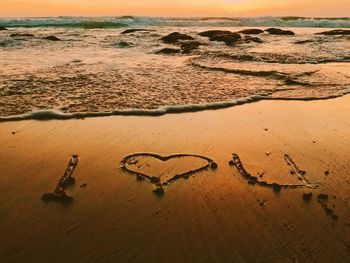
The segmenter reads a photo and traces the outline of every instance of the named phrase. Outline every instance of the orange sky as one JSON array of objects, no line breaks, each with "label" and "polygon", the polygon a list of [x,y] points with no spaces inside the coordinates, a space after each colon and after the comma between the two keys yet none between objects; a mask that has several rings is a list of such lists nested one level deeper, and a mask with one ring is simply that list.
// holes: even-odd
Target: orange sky
[{"label": "orange sky", "polygon": [[175,0],[171,1],[159,0],[130,0],[126,1],[116,0],[0,0],[0,16],[4,17],[13,16],[47,16],[74,15],[85,16],[114,15],[130,15],[153,16],[253,16],[276,15],[321,16],[350,16],[350,0],[288,0]]}]

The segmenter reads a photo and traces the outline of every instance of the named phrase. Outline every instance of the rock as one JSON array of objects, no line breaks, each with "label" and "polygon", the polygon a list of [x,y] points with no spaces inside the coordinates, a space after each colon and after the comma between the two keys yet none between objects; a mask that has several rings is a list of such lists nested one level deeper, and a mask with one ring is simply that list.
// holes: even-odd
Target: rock
[{"label": "rock", "polygon": [[131,43],[125,41],[121,41],[117,43],[116,42],[116,46],[120,48],[124,48],[133,47],[134,45],[135,44]]},{"label": "rock", "polygon": [[80,185],[81,188],[87,187],[87,184],[86,183],[82,183],[84,184]]},{"label": "rock", "polygon": [[233,160],[230,160],[229,163],[230,166],[234,166],[235,164]]},{"label": "rock", "polygon": [[332,215],[332,220],[335,221],[339,220],[338,219],[338,216],[335,214]]},{"label": "rock", "polygon": [[237,33],[248,34],[259,34],[264,33],[264,31],[260,29],[244,29],[246,30],[242,30]]},{"label": "rock", "polygon": [[253,42],[257,43],[261,43],[259,44],[263,43],[263,40],[259,39],[261,38],[255,37],[247,36],[241,40],[242,42],[247,43]]},{"label": "rock", "polygon": [[179,33],[177,32],[175,32],[170,34],[166,36],[165,36],[160,39],[161,40],[165,43],[171,44],[176,43],[180,40],[194,40],[194,38],[188,35]]},{"label": "rock", "polygon": [[310,39],[306,40],[300,40],[293,43],[297,44],[300,44],[313,43],[314,41]]},{"label": "rock", "polygon": [[279,184],[275,183],[273,183],[272,186],[274,192],[280,192],[281,190],[281,186]]},{"label": "rock", "polygon": [[303,193],[303,200],[306,202],[310,201],[312,198],[312,194],[313,196],[312,192],[308,193]]},{"label": "rock", "polygon": [[120,33],[123,34],[128,34],[138,32],[149,32],[152,30],[144,29],[128,29]]},{"label": "rock", "polygon": [[136,179],[138,180],[136,181],[141,181],[145,180],[143,176],[139,175],[137,175]]},{"label": "rock", "polygon": [[160,188],[158,188],[154,190],[153,189],[153,193],[157,195],[157,196],[161,196],[164,195],[164,189],[159,187]]},{"label": "rock", "polygon": [[334,213],[334,211],[333,210],[329,208],[325,208],[325,211],[327,215],[333,215]]},{"label": "rock", "polygon": [[270,29],[266,29],[265,31],[272,35],[295,35],[295,33],[289,30],[284,30],[277,28],[268,28]]},{"label": "rock", "polygon": [[172,48],[164,48],[156,52],[156,54],[166,54],[168,55],[173,54],[177,54],[181,52],[181,50],[180,49]]},{"label": "rock", "polygon": [[11,34],[10,37],[34,37],[34,35],[32,34],[22,33],[24,34],[18,33],[13,33],[15,34]]},{"label": "rock", "polygon": [[0,31],[9,30],[3,26],[0,25]]},{"label": "rock", "polygon": [[210,37],[209,38],[210,41],[215,41],[224,42],[227,46],[231,46],[237,42],[241,39],[241,35],[237,33],[234,33],[230,31],[213,30],[211,31],[207,31],[199,33],[200,36]]},{"label": "rock", "polygon": [[338,29],[337,30],[325,31],[326,32],[316,33],[318,35],[350,35],[350,30],[346,30]]},{"label": "rock", "polygon": [[201,45],[205,45],[201,43],[196,41],[185,41],[187,42],[182,42],[180,45],[180,47],[182,51],[182,53],[186,54],[190,53],[194,50],[198,49]]},{"label": "rock", "polygon": [[328,201],[329,196],[328,195],[328,194],[319,194],[317,197],[318,200],[321,201],[325,201],[323,202]]},{"label": "rock", "polygon": [[42,38],[50,41],[61,41],[61,39],[60,39],[55,36],[49,36]]},{"label": "rock", "polygon": [[160,182],[160,178],[156,177],[152,177],[151,176],[150,181],[152,184],[156,184]]},{"label": "rock", "polygon": [[330,173],[328,170],[324,172],[324,173],[327,177]]},{"label": "rock", "polygon": [[66,194],[65,192],[62,192],[58,194],[54,193],[46,193],[42,195],[41,199],[45,202],[51,202],[51,201],[55,202],[59,202],[64,204],[68,204],[73,202],[74,199]]}]

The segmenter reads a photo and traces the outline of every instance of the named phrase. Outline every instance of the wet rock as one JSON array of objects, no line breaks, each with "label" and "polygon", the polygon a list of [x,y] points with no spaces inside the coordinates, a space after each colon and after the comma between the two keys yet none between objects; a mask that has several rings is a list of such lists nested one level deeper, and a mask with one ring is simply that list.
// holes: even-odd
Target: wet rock
[{"label": "wet rock", "polygon": [[13,33],[15,34],[11,34],[10,37],[34,37],[34,35],[33,34],[21,33]]},{"label": "wet rock", "polygon": [[259,34],[264,33],[264,31],[260,29],[244,29],[246,30],[242,30],[237,33],[248,34]]},{"label": "wet rock", "polygon": [[281,190],[281,186],[279,184],[275,183],[273,183],[272,186],[274,192],[280,192]]},{"label": "wet rock", "polygon": [[5,27],[0,25],[0,31],[9,30]]},{"label": "wet rock", "polygon": [[161,40],[165,43],[171,44],[176,43],[180,40],[194,40],[194,38],[188,35],[179,33],[177,32],[175,32],[170,34],[166,36],[165,36],[160,39]]},{"label": "wet rock", "polygon": [[199,33],[200,36],[204,36],[209,38],[210,41],[215,41],[224,42],[227,46],[231,46],[236,43],[242,38],[240,34],[238,33],[234,33],[230,31],[214,30],[210,31],[207,31]]},{"label": "wet rock", "polygon": [[318,200],[320,201],[324,201],[324,202],[328,201],[329,196],[327,195],[329,194],[319,194],[317,197]]},{"label": "wet rock", "polygon": [[195,41],[185,41],[187,42],[182,42],[180,45],[180,47],[183,53],[186,54],[190,53],[194,50],[198,49],[201,45],[203,45],[202,43]]},{"label": "wet rock", "polygon": [[149,32],[154,30],[142,29],[128,29],[120,33],[123,34],[128,34],[138,32]]},{"label": "wet rock", "polygon": [[305,202],[309,202],[312,198],[312,194],[313,195],[310,191],[310,193],[303,193],[303,199]]},{"label": "wet rock", "polygon": [[156,177],[151,177],[150,180],[151,183],[154,184],[160,183],[160,178]]},{"label": "wet rock", "polygon": [[241,41],[241,42],[248,43],[252,42],[257,43],[261,43],[259,44],[263,43],[263,40],[259,39],[261,38],[255,37],[248,36],[244,37]]},{"label": "wet rock", "polygon": [[295,35],[295,33],[289,30],[284,30],[277,28],[268,28],[270,29],[266,29],[265,31],[272,35]]},{"label": "wet rock", "polygon": [[350,35],[350,30],[346,30],[338,29],[337,30],[325,31],[326,32],[316,33],[318,35]]},{"label": "wet rock", "polygon": [[55,36],[46,36],[48,37],[44,37],[43,39],[51,41],[61,41],[61,39],[60,39]]},{"label": "wet rock", "polygon": [[74,199],[66,194],[65,192],[60,192],[62,193],[46,193],[42,195],[41,199],[45,202],[57,202],[61,203],[66,204],[72,203]]},{"label": "wet rock", "polygon": [[153,193],[157,195],[158,196],[163,196],[165,191],[163,190],[165,189],[158,187],[160,188],[156,188],[158,189],[153,190]]},{"label": "wet rock", "polygon": [[132,43],[124,41],[119,41],[121,42],[116,43],[116,46],[120,48],[125,48],[132,47],[135,45]]},{"label": "wet rock", "polygon": [[156,52],[156,54],[167,54],[165,55],[177,54],[181,52],[181,50],[180,49],[172,48],[164,48]]}]

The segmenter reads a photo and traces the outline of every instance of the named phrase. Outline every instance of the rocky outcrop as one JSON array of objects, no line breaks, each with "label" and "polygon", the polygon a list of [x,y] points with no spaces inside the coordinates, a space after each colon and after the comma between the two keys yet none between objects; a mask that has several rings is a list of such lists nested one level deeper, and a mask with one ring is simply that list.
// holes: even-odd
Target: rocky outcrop
[{"label": "rocky outcrop", "polygon": [[44,37],[43,39],[51,41],[61,41],[61,39],[60,39],[55,36],[46,36],[48,37]]},{"label": "rocky outcrop", "polygon": [[237,33],[248,34],[260,34],[264,33],[264,31],[260,29],[244,29],[246,30],[242,30]]},{"label": "rocky outcrop", "polygon": [[9,30],[3,26],[0,25],[0,31]]},{"label": "rocky outcrop", "polygon": [[120,33],[123,34],[128,34],[138,32],[149,32],[153,30],[143,29],[128,29]]},{"label": "rocky outcrop", "polygon": [[160,41],[161,39],[164,43],[171,44],[177,43],[180,40],[194,40],[194,38],[188,35],[179,33],[177,32],[175,32],[161,38]]},{"label": "rocky outcrop", "polygon": [[176,48],[164,48],[156,52],[156,54],[167,54],[165,55],[177,54],[181,52],[181,50]]},{"label": "rocky outcrop", "polygon": [[241,36],[239,33],[235,33],[230,31],[214,30],[210,30],[212,31],[205,31],[198,34],[201,36],[208,37],[210,41],[215,41],[224,42],[227,46],[231,46],[238,42],[242,37]]},{"label": "rocky outcrop", "polygon": [[277,28],[268,28],[270,29],[266,29],[265,31],[272,35],[294,35],[296,34],[292,31],[288,30],[284,30]]},{"label": "rocky outcrop", "polygon": [[12,34],[9,36],[14,38],[17,37],[34,37],[34,35],[33,34],[21,33],[15,33],[13,34]]},{"label": "rocky outcrop", "polygon": [[197,41],[185,41],[187,42],[182,42],[180,45],[180,47],[182,51],[182,53],[186,54],[190,53],[194,50],[198,49],[201,45],[205,45],[204,44]]},{"label": "rocky outcrop", "polygon": [[346,30],[339,29],[335,30],[327,31],[324,32],[316,33],[318,35],[350,35],[350,30]]}]

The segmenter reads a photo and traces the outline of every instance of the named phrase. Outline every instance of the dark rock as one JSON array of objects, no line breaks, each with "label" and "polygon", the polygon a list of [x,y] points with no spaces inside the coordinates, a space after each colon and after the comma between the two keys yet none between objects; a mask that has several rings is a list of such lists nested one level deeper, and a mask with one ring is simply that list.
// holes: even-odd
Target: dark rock
[{"label": "dark rock", "polygon": [[218,167],[217,163],[213,162],[210,163],[210,168],[214,170],[218,168]]},{"label": "dark rock", "polygon": [[311,200],[312,199],[312,195],[314,195],[310,192],[311,193],[303,193],[303,200],[307,202]]},{"label": "dark rock", "polygon": [[316,33],[318,35],[350,35],[350,30],[346,30],[338,29],[337,30],[325,31],[326,32]]},{"label": "dark rock", "polygon": [[55,36],[49,36],[42,38],[50,41],[61,41],[61,39],[60,39]]},{"label": "dark rock", "polygon": [[244,29],[246,30],[242,30],[237,33],[248,34],[259,34],[264,33],[264,31],[260,29]]},{"label": "dark rock", "polygon": [[117,43],[116,46],[120,48],[124,48],[133,47],[134,45],[135,44],[131,43],[125,41],[121,41]]},{"label": "dark rock", "polygon": [[328,195],[328,194],[319,194],[317,197],[318,200],[321,201],[325,201],[323,202],[328,201],[329,196]]},{"label": "dark rock", "polygon": [[259,38],[257,37],[246,36],[245,38],[241,40],[242,42],[247,43],[253,42],[256,43],[260,43],[260,44],[264,42]]},{"label": "dark rock", "polygon": [[3,26],[0,25],[0,31],[9,30]]},{"label": "dark rock", "polygon": [[327,177],[330,173],[328,170],[324,172],[324,173]]},{"label": "dark rock", "polygon": [[64,204],[68,204],[73,202],[74,199],[66,194],[65,192],[61,192],[57,194],[55,193],[46,193],[42,195],[41,199],[45,202],[51,202],[51,201],[55,202],[59,202]]},{"label": "dark rock", "polygon": [[128,29],[120,33],[123,34],[128,34],[138,32],[149,32],[153,30],[143,29]]},{"label": "dark rock", "polygon": [[34,35],[32,34],[22,33],[24,34],[18,33],[13,33],[15,34],[11,34],[10,37],[34,37]]},{"label": "dark rock", "polygon": [[160,178],[156,177],[151,177],[150,180],[151,183],[155,184],[160,183]]},{"label": "dark rock", "polygon": [[86,183],[82,183],[84,184],[80,185],[81,188],[87,187],[87,184]]},{"label": "dark rock", "polygon": [[312,40],[300,40],[293,43],[298,44],[312,43],[315,41]]},{"label": "dark rock", "polygon": [[335,214],[332,215],[332,220],[335,221],[339,220],[338,219],[338,216]]},{"label": "dark rock", "polygon": [[325,208],[325,211],[327,215],[333,215],[334,213],[334,211],[333,210],[329,208]]},{"label": "dark rock", "polygon": [[156,52],[156,54],[166,54],[168,55],[173,54],[177,54],[181,52],[181,50],[180,49],[172,48],[164,48]]},{"label": "dark rock", "polygon": [[230,166],[234,166],[235,164],[233,160],[230,160],[229,163]]},{"label": "dark rock", "polygon": [[210,31],[206,31],[198,34],[201,36],[204,36],[209,38],[210,41],[215,41],[224,42],[227,46],[231,46],[237,42],[241,39],[241,35],[238,33],[234,33],[230,31],[214,30]]},{"label": "dark rock", "polygon": [[194,40],[194,38],[188,35],[179,33],[177,32],[175,32],[170,34],[166,36],[165,36],[160,39],[161,40],[165,43],[172,44],[172,43],[176,43],[180,40]]},{"label": "dark rock", "polygon": [[182,42],[180,45],[180,47],[183,53],[187,54],[192,52],[192,51],[197,49],[202,45],[203,45],[202,43],[195,41],[185,41],[187,42]]},{"label": "dark rock", "polygon": [[164,189],[159,187],[160,188],[158,188],[154,190],[153,189],[153,193],[157,195],[158,196],[163,196],[164,194]]},{"label": "dark rock", "polygon": [[295,35],[295,33],[289,30],[284,30],[277,28],[268,28],[270,29],[266,29],[265,31],[272,35]]},{"label": "dark rock", "polygon": [[280,192],[281,190],[281,186],[279,184],[275,183],[273,183],[272,186],[274,192]]}]

